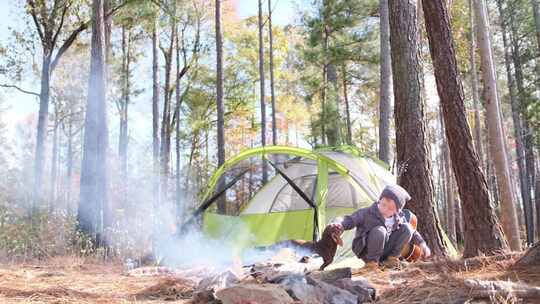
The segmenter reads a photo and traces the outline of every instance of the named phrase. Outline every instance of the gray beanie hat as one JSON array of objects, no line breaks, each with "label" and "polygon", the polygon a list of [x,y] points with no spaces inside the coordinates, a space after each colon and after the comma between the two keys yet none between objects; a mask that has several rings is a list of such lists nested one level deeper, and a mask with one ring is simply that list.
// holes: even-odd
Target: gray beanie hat
[{"label": "gray beanie hat", "polygon": [[411,199],[410,195],[409,194],[405,189],[400,186],[396,184],[394,185],[387,185],[383,190],[380,196],[380,198],[387,197],[385,198],[391,199],[395,202],[397,209],[400,210],[404,207],[407,201]]}]

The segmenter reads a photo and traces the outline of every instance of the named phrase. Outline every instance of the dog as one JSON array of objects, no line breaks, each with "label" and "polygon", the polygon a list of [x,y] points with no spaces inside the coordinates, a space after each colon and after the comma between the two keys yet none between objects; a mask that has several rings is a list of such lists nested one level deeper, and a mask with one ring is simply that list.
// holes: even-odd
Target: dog
[{"label": "dog", "polygon": [[327,226],[324,230],[321,238],[319,241],[315,242],[303,240],[289,240],[281,241],[267,248],[267,249],[290,248],[296,251],[301,251],[302,250],[317,254],[323,258],[323,263],[320,268],[321,271],[333,262],[338,246],[343,246],[343,241],[341,237],[341,231],[333,226]]}]

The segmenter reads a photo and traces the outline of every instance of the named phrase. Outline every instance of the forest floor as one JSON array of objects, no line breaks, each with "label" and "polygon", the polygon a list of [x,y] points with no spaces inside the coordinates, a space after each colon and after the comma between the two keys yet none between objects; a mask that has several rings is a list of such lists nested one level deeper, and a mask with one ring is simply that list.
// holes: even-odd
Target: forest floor
[{"label": "forest floor", "polygon": [[[69,257],[57,257],[45,262],[0,264],[0,303],[166,303],[194,303],[190,299],[195,286],[189,280],[166,272],[139,276],[126,275],[121,264],[104,263]],[[430,263],[425,262],[412,265],[401,271],[388,271],[363,274],[376,289],[378,297],[377,303],[540,303],[540,265],[524,268],[516,268],[512,266],[519,254],[501,256],[494,258],[477,258],[465,261],[461,260]],[[520,284],[511,286],[512,292],[490,292],[476,290],[466,283],[472,280],[477,280],[502,282],[506,284],[513,282]],[[527,290],[523,290],[522,286],[526,286]]]}]

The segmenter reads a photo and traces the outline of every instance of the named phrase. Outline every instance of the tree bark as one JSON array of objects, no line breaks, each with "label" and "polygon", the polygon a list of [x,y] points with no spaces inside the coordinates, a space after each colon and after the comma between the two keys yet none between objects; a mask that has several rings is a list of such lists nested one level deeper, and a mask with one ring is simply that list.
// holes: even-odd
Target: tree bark
[{"label": "tree bark", "polygon": [[[222,165],[225,161],[225,152],[224,129],[224,116],[223,93],[223,41],[221,21],[221,0],[215,0],[215,23],[216,45],[216,56],[217,78],[216,82],[217,116],[217,145],[218,167]],[[224,196],[218,200],[218,209],[220,213],[224,213],[226,208]],[[221,190],[224,184],[222,178],[218,186]]]},{"label": "tree bark", "polygon": [[481,67],[483,75],[484,89],[489,136],[489,146],[493,160],[501,202],[501,218],[502,226],[507,237],[512,250],[520,250],[521,246],[516,211],[512,189],[512,185],[507,158],[506,146],[502,128],[502,118],[500,112],[500,105],[497,91],[496,76],[496,72],[493,60],[489,30],[489,26],[486,14],[485,4],[483,0],[474,0],[477,25],[477,36],[481,60]]},{"label": "tree bark", "polygon": [[272,16],[272,11],[271,0],[268,0],[268,20],[269,42],[269,58],[270,80],[271,103],[272,111],[272,144],[277,146],[277,138],[276,113],[276,107],[274,85],[274,60],[273,49]]},{"label": "tree bark", "polygon": [[73,139],[74,135],[73,128],[73,122],[70,120],[68,128],[68,140],[66,169],[66,207],[66,211],[68,215],[72,215],[71,202],[72,183],[73,169]]},{"label": "tree bark", "polygon": [[109,218],[108,210],[107,175],[107,158],[108,134],[106,114],[105,82],[104,49],[104,33],[103,0],[93,0],[92,9],[92,35],[91,54],[90,75],[88,89],[88,97],[85,124],[84,147],[80,186],[80,200],[78,214],[78,220],[81,231],[89,235],[96,246],[102,246],[106,244],[102,234]]},{"label": "tree bark", "polygon": [[[512,56],[509,51],[510,47],[508,39],[508,31],[506,17],[509,17],[504,11],[501,0],[497,0],[497,5],[501,19],[501,23],[505,61],[505,65],[509,90],[509,95],[512,112],[512,117],[514,128],[514,134],[516,146],[516,153],[520,186],[522,203],[524,214],[526,229],[527,244],[532,244],[534,241],[534,224],[532,219],[533,215],[531,193],[531,188],[525,165],[525,157],[523,141],[522,119],[520,113],[520,106],[522,99],[516,96],[516,82],[511,68]],[[516,68],[516,78],[520,72]],[[522,96],[523,92],[519,91],[519,95]],[[516,65],[516,61],[514,61],[514,67]]]},{"label": "tree bark", "polygon": [[175,115],[176,119],[175,126],[175,131],[176,135],[175,140],[176,166],[176,176],[175,183],[176,189],[175,193],[176,203],[176,212],[177,220],[181,219],[183,215],[183,210],[181,196],[181,184],[180,180],[181,176],[180,153],[180,113],[181,105],[180,82],[181,78],[180,57],[180,51],[179,36],[177,31],[176,36],[176,70],[177,74],[175,86],[176,94],[175,93],[176,100]]},{"label": "tree bark", "polygon": [[447,229],[448,235],[451,241],[455,244],[457,244],[456,232],[455,199],[454,195],[453,178],[453,173],[447,140],[444,136],[445,131],[443,114],[441,109],[440,113],[441,125],[443,129],[442,135],[443,145],[443,157],[445,168],[445,179],[447,184],[446,191],[446,209]]},{"label": "tree bark", "polygon": [[450,149],[450,155],[462,202],[465,234],[465,243],[464,256],[469,257],[484,253],[491,253],[506,247],[503,235],[493,209],[490,204],[486,181],[480,169],[480,162],[473,146],[471,133],[466,120],[463,89],[458,70],[451,32],[449,17],[444,2],[440,0],[424,0],[423,5],[430,48],[431,56],[433,63],[438,93],[441,101],[446,129],[446,135]]},{"label": "tree bark", "polygon": [[417,214],[419,230],[425,238],[435,255],[442,256],[448,256],[448,246],[445,242],[433,199],[433,185],[431,173],[430,151],[426,138],[426,129],[424,111],[424,100],[422,96],[423,84],[423,77],[420,59],[419,31],[417,22],[416,3],[404,0],[397,0],[389,3],[390,19],[390,36],[395,108],[397,160],[398,168],[398,183],[404,187],[410,193],[412,198],[407,207]]},{"label": "tree bark", "polygon": [[474,0],[469,0],[469,21],[471,29],[470,36],[470,63],[471,85],[474,108],[474,138],[475,148],[478,155],[480,161],[480,165],[483,166],[485,157],[484,154],[484,148],[482,143],[481,120],[480,100],[478,92],[478,78],[476,60],[476,51],[475,28],[476,27],[473,16],[473,7],[472,1]]},{"label": "tree bark", "polygon": [[154,212],[152,219],[152,249],[153,253],[156,253],[157,247],[157,216],[155,213],[158,209],[160,205],[160,166],[159,151],[160,147],[159,128],[159,59],[158,48],[159,50],[158,16],[155,16],[153,21],[152,30],[152,149],[152,205]]},{"label": "tree bark", "polygon": [[56,198],[57,194],[56,192],[57,186],[56,181],[57,183],[57,174],[58,152],[58,128],[59,126],[58,111],[56,111],[54,126],[53,131],[53,138],[51,160],[51,170],[50,185],[49,208],[50,215],[55,210]]},{"label": "tree bark", "polygon": [[[512,59],[514,66],[515,76],[518,93],[518,104],[516,109],[522,118],[521,132],[520,134],[522,138],[524,150],[525,176],[525,185],[529,202],[529,211],[531,211],[530,221],[533,222],[533,214],[532,201],[531,197],[533,192],[535,176],[534,144],[533,133],[529,127],[529,120],[526,114],[523,113],[526,103],[526,92],[524,82],[523,71],[521,61],[518,37],[519,35],[514,18],[514,14],[509,14],[509,19],[511,27],[511,34],[510,39],[512,43]],[[534,243],[534,226],[531,224],[531,243]]]},{"label": "tree bark", "polygon": [[45,144],[47,134],[48,114],[50,87],[50,80],[51,72],[50,74],[51,55],[52,51],[44,47],[43,51],[41,81],[39,111],[38,117],[36,145],[35,149],[34,180],[32,207],[32,214],[34,214],[42,203],[42,196],[43,172]]},{"label": "tree bark", "polygon": [[130,42],[131,38],[130,29],[126,29],[126,26],[122,26],[122,71],[123,75],[122,92],[122,97],[118,104],[119,116],[119,134],[118,151],[120,163],[121,203],[122,207],[127,203],[128,167],[127,162],[128,140],[128,108],[130,101],[130,59],[131,61]]},{"label": "tree bark", "polygon": [[171,73],[173,61],[173,50],[176,31],[176,17],[171,15],[170,40],[169,46],[163,51],[165,60],[164,74],[165,80],[165,84],[163,93],[164,95],[164,102],[161,125],[161,135],[160,158],[161,169],[160,178],[160,198],[161,202],[168,202],[168,189],[170,166],[171,132],[171,101],[172,97],[171,82]]},{"label": "tree bark", "polygon": [[537,0],[531,0],[531,2],[533,9],[534,20],[535,22],[536,36],[538,47],[538,51],[540,54],[540,8],[539,1]]},{"label": "tree bark", "polygon": [[352,145],[352,125],[350,113],[350,107],[348,95],[348,88],[347,84],[346,67],[344,63],[343,68],[342,74],[343,82],[343,92],[345,104],[346,118],[347,136],[346,140],[348,145]]},{"label": "tree bark", "polygon": [[[263,21],[262,0],[258,0],[258,21],[259,55],[259,66],[260,88],[260,97],[261,119],[261,144],[263,147],[266,146],[266,114],[265,91],[265,85],[264,62],[264,55],[263,32]],[[267,182],[268,178],[266,161],[263,157],[262,177],[262,181],[263,185]]]},{"label": "tree bark", "polygon": [[380,92],[379,115],[379,158],[387,164],[390,165],[390,126],[391,104],[392,70],[390,47],[390,34],[389,23],[388,0],[380,0],[380,50],[381,55],[380,64]]}]

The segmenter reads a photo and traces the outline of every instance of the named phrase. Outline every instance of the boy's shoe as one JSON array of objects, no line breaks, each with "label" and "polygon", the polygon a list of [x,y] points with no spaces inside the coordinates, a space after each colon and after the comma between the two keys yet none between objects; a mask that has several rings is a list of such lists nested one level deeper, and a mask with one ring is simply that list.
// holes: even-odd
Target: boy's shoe
[{"label": "boy's shoe", "polygon": [[383,267],[394,270],[400,270],[406,267],[407,265],[407,263],[402,261],[400,261],[399,257],[391,256],[390,256],[382,262]]}]

